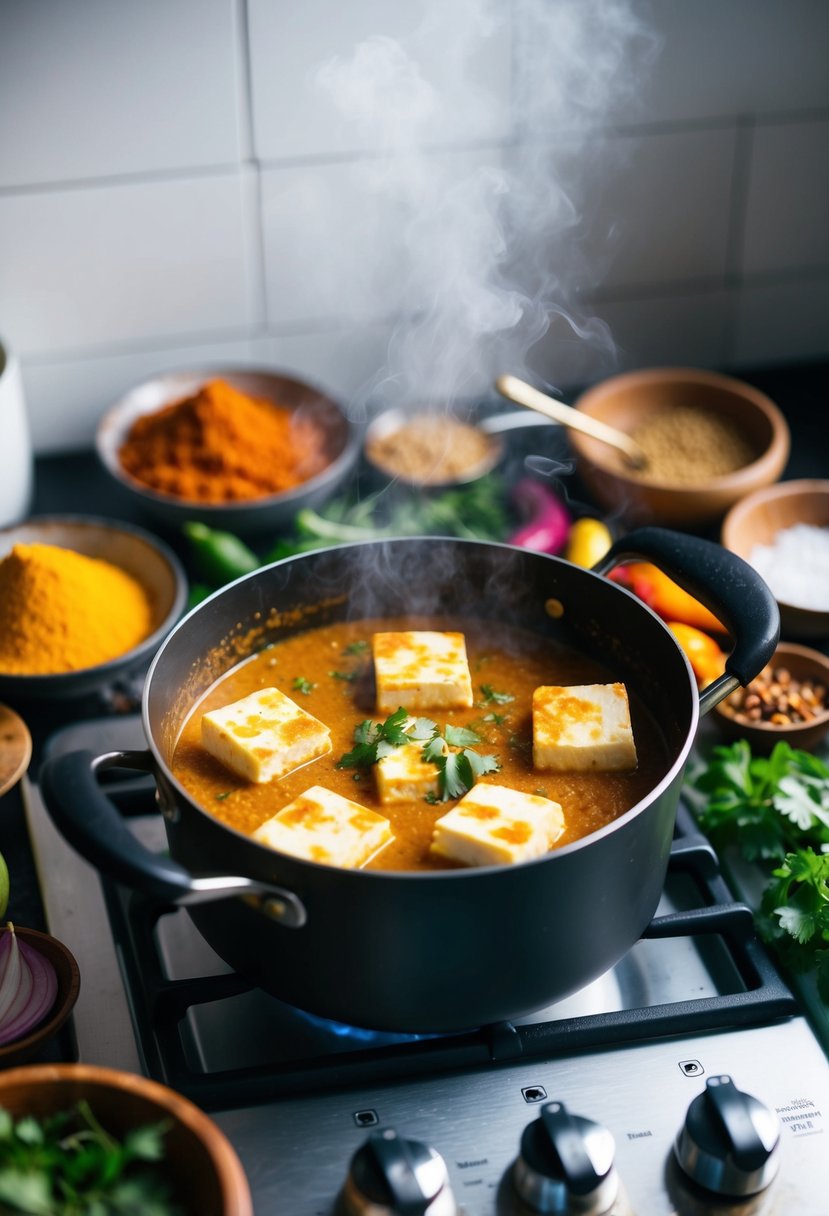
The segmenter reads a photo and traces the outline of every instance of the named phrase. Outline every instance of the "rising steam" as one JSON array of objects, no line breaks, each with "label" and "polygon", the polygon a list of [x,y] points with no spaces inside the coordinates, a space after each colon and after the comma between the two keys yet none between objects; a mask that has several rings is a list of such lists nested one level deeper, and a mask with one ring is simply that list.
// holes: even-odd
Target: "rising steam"
[{"label": "rising steam", "polygon": [[[386,404],[444,402],[482,392],[500,370],[521,373],[528,349],[554,324],[573,342],[613,346],[606,328],[577,303],[600,280],[608,240],[594,241],[590,258],[582,242],[601,151],[601,133],[640,83],[642,72],[656,45],[638,14],[636,0],[467,0],[423,0],[420,25],[406,39],[392,39],[381,32],[321,66],[316,81],[330,96],[358,145],[373,150],[354,167],[375,224],[360,274],[351,291],[352,314],[394,319],[386,366],[365,394]],[[511,113],[498,117],[492,83],[480,67],[505,39],[511,39]],[[492,141],[493,121],[499,121],[503,136]],[[453,142],[464,151],[445,149]]]}]

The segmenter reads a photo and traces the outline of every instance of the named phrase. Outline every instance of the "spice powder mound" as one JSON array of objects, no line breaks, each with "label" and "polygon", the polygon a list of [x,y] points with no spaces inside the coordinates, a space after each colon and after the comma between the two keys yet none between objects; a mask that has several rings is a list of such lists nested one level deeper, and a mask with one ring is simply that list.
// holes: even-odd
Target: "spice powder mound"
[{"label": "spice powder mound", "polygon": [[56,546],[36,543],[16,545],[0,564],[0,673],[19,675],[58,674],[95,666],[126,653],[150,635],[153,627],[153,606],[145,588],[127,572],[108,562]]},{"label": "spice powder mound", "polygon": [[216,503],[255,499],[289,490],[309,479],[326,467],[325,436],[316,423],[279,404],[247,395],[219,378],[203,385],[195,394],[135,420],[118,455],[123,469],[135,480],[157,492],[193,502]]},{"label": "spice powder mound", "polygon": [[366,445],[366,454],[373,463],[389,474],[415,484],[436,485],[465,477],[487,464],[493,453],[493,439],[477,427],[438,415],[424,415],[409,422],[387,435],[376,437]]},{"label": "spice powder mound", "polygon": [[643,450],[648,463],[641,472],[632,474],[637,480],[663,482],[675,485],[691,485],[731,473],[753,462],[760,454],[740,427],[730,418],[698,406],[678,405],[647,416],[631,429],[630,436]]}]

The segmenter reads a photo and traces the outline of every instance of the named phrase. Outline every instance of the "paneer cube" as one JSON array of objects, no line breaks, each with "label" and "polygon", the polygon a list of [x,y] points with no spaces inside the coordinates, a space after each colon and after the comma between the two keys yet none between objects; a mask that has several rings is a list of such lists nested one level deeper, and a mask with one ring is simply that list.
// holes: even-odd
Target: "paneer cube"
[{"label": "paneer cube", "polygon": [[618,683],[580,686],[542,686],[534,690],[532,711],[533,725],[533,762],[536,769],[552,771],[608,771],[631,770],[637,766],[637,755],[632,731],[627,693],[624,684]]},{"label": "paneer cube", "polygon": [[393,837],[389,821],[383,816],[322,786],[312,786],[270,819],[261,824],[252,834],[253,839],[277,851],[318,863],[345,868],[360,868]]},{"label": "paneer cube", "polygon": [[424,741],[413,741],[397,748],[387,756],[381,757],[374,766],[375,780],[379,798],[383,804],[418,801],[439,793],[439,777],[437,765],[422,759]]},{"label": "paneer cube", "polygon": [[201,720],[201,742],[207,751],[236,774],[252,782],[263,783],[282,776],[331,750],[330,729],[276,688],[265,688],[228,705],[204,714]]},{"label": "paneer cube", "polygon": [[431,847],[432,853],[469,866],[510,864],[541,856],[548,852],[564,830],[564,818],[561,806],[556,802],[541,796],[523,793],[503,786],[479,782],[445,815],[436,822]]},{"label": "paneer cube", "polygon": [[376,681],[376,702],[378,710],[393,711],[402,706],[408,709],[454,708],[469,707],[474,703],[464,635],[456,632],[406,631],[378,633],[373,636],[373,651]]}]

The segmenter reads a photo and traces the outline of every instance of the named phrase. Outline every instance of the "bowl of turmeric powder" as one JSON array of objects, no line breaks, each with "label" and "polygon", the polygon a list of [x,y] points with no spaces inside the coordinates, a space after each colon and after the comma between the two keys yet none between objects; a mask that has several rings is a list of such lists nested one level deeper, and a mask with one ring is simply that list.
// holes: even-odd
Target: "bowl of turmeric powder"
[{"label": "bowl of turmeric powder", "polygon": [[292,521],[299,508],[319,506],[337,491],[355,467],[359,451],[359,436],[343,408],[325,393],[300,380],[272,371],[228,368],[168,373],[145,382],[126,393],[103,417],[97,430],[96,447],[100,462],[122,490],[152,518],[174,528],[194,518],[239,535],[277,531]]},{"label": "bowl of turmeric powder", "polygon": [[11,703],[31,699],[76,697],[107,686],[148,661],[185,609],[187,580],[179,561],[163,542],[141,529],[91,516],[41,516],[0,531],[0,699]]},{"label": "bowl of turmeric powder", "polygon": [[790,452],[790,433],[782,412],[764,393],[742,380],[704,369],[669,367],[634,371],[611,377],[589,388],[575,403],[578,411],[629,435],[645,458],[640,467],[633,467],[620,452],[593,437],[571,431],[568,436],[577,460],[578,472],[594,499],[632,525],[651,523],[684,529],[716,522],[741,498],[780,479]]}]

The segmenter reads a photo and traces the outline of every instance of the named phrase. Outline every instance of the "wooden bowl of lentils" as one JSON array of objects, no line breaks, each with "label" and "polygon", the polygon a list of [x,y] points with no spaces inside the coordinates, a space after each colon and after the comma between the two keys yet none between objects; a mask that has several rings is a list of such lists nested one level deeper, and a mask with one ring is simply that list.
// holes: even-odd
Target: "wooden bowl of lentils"
[{"label": "wooden bowl of lentils", "polygon": [[739,688],[716,707],[713,717],[723,734],[732,739],[745,738],[756,753],[768,754],[778,741],[784,740],[793,747],[813,751],[829,731],[829,657],[816,650],[794,643],[779,644],[770,664],[744,688]]},{"label": "wooden bowl of lentils", "polygon": [[583,482],[599,503],[631,525],[652,523],[687,529],[718,521],[738,499],[780,479],[790,451],[790,432],[781,411],[766,395],[747,383],[715,372],[686,368],[656,368],[617,375],[588,389],[576,402],[577,409],[631,436],[647,458],[643,468],[632,468],[616,450],[590,437],[571,431],[570,440]]}]

